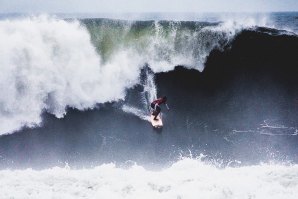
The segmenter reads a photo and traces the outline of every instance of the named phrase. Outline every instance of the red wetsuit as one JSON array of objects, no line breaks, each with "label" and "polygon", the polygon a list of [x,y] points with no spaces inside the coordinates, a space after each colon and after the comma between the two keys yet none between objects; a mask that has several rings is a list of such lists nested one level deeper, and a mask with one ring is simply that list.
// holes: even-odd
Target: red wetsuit
[{"label": "red wetsuit", "polygon": [[163,98],[160,98],[155,100],[151,103],[155,104],[159,104],[158,105],[162,104],[166,102]]},{"label": "red wetsuit", "polygon": [[159,105],[164,104],[166,103],[166,99],[160,98],[159,98],[155,100],[151,103],[151,108],[154,110],[152,114],[155,115],[155,120],[157,116],[161,111],[161,109]]}]

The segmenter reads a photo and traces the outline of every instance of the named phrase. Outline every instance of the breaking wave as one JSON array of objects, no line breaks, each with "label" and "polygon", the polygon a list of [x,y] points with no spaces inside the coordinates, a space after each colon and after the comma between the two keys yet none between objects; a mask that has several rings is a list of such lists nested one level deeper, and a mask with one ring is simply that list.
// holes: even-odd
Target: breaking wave
[{"label": "breaking wave", "polygon": [[243,29],[254,28],[257,24],[252,20],[246,25],[232,21],[211,23],[207,22],[177,21],[129,21],[102,19],[63,20],[46,16],[5,19],[0,21],[0,33],[1,69],[0,84],[2,92],[0,99],[0,134],[11,133],[25,127],[41,126],[42,120],[41,116],[44,111],[52,114],[59,118],[65,116],[68,107],[80,110],[92,109],[101,103],[117,101],[125,98],[127,89],[137,85],[140,81],[140,72],[145,65],[149,65],[154,73],[171,71],[178,65],[203,71],[207,58],[214,49],[223,51]]}]

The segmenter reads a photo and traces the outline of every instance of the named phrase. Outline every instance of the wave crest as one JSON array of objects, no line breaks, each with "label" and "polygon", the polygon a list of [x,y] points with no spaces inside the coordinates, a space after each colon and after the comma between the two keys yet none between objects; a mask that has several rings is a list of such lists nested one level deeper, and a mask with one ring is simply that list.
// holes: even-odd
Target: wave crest
[{"label": "wave crest", "polygon": [[[0,21],[0,32],[1,70],[0,82],[2,93],[0,97],[0,134],[10,133],[19,129],[24,126],[32,127],[40,124],[42,120],[41,115],[44,110],[55,115],[57,117],[63,117],[67,107],[71,107],[81,110],[92,108],[97,104],[120,99],[125,96],[125,89],[136,83],[138,76],[138,70],[129,70],[130,65],[124,61],[128,59],[128,53],[124,53],[112,62],[106,63],[104,66],[90,41],[90,36],[87,30],[76,21],[66,21],[44,16],[23,19]],[[122,63],[121,66],[113,63]]]}]

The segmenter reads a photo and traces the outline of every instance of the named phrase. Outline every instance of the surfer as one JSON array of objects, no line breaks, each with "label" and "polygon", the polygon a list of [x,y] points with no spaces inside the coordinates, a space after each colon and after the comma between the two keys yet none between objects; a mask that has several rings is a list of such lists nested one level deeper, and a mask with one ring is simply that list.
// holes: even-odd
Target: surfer
[{"label": "surfer", "polygon": [[154,120],[158,120],[157,117],[161,111],[160,105],[163,104],[165,104],[168,110],[169,110],[169,108],[166,102],[167,101],[167,97],[165,96],[161,98],[159,98],[155,100],[151,103],[151,107],[153,110],[153,111],[152,115],[156,116],[154,118]]}]

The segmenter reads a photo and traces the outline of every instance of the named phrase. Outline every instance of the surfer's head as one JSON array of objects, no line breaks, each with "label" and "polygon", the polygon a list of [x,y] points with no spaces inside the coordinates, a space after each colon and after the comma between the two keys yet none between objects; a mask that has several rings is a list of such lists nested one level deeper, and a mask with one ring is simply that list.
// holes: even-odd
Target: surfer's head
[{"label": "surfer's head", "polygon": [[167,97],[165,96],[162,97],[162,98],[165,103],[167,101]]}]

